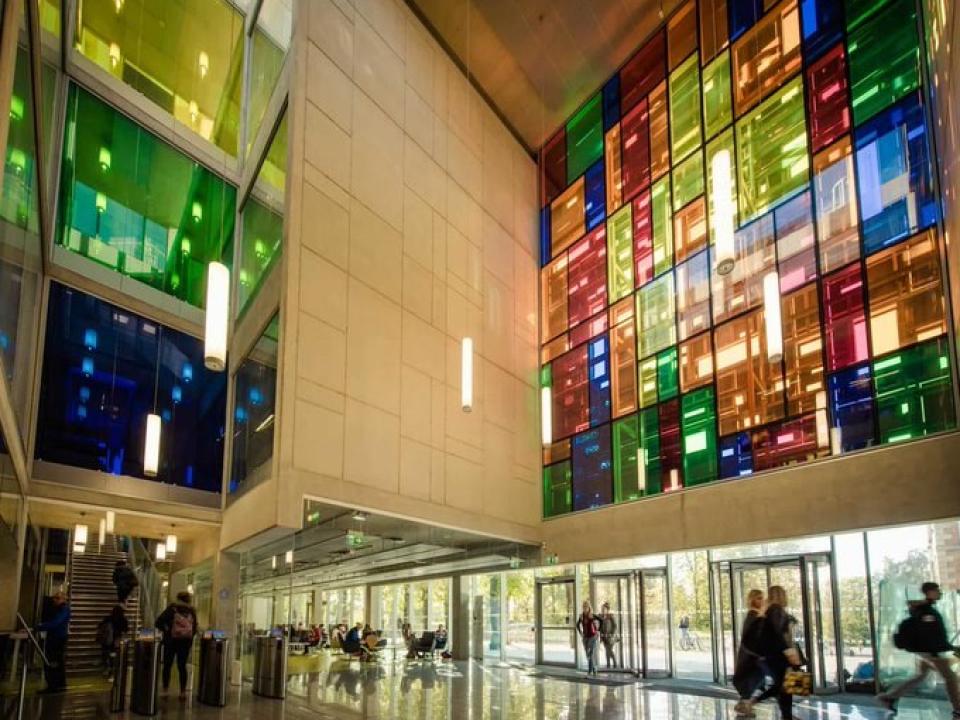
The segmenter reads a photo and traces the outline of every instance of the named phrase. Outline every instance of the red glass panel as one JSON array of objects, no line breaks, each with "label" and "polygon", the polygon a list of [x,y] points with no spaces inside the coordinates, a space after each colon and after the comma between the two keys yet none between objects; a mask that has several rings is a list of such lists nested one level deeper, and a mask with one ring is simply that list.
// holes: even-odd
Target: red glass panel
[{"label": "red glass panel", "polygon": [[809,119],[813,153],[837,140],[850,129],[851,122],[844,45],[840,43],[810,67],[807,72],[808,78]]},{"label": "red glass panel", "polygon": [[868,349],[863,290],[863,279],[860,263],[854,263],[846,268],[823,278],[825,336],[827,368],[831,372],[865,360],[868,356]]},{"label": "red glass panel", "polygon": [[569,302],[568,308],[569,325],[573,327],[603,310],[607,305],[606,279],[606,226],[602,223],[581,241],[572,246],[568,254],[568,280]]},{"label": "red glass panel", "polygon": [[554,439],[568,437],[579,431],[589,429],[589,403],[587,359],[587,346],[583,345],[552,361],[552,377],[553,423]]},{"label": "red glass panel", "polygon": [[670,73],[697,48],[697,23],[696,4],[694,0],[690,0],[685,6],[673,14],[668,23],[668,37],[669,69]]},{"label": "red glass panel", "polygon": [[659,406],[659,428],[663,490],[667,492],[683,488],[683,479],[679,415],[680,411],[680,402],[678,397]]},{"label": "red glass panel", "polygon": [[649,117],[646,98],[621,119],[623,143],[621,170],[623,197],[628,200],[650,183]]},{"label": "red glass panel", "polygon": [[814,229],[812,211],[811,194],[808,190],[774,210],[781,293],[786,293],[816,279],[817,270],[816,263]]},{"label": "red glass panel", "polygon": [[818,454],[815,414],[775,424],[752,433],[754,471],[761,471],[814,459]]},{"label": "red glass panel", "polygon": [[653,279],[654,264],[653,259],[653,244],[651,208],[651,199],[650,190],[645,191],[633,201],[633,229],[635,268],[635,286],[640,287]]},{"label": "red glass panel", "polygon": [[621,109],[623,115],[649,93],[666,77],[666,37],[665,28],[661,28],[626,64],[620,72]]},{"label": "red glass panel", "polygon": [[545,206],[553,201],[567,186],[566,167],[566,147],[565,128],[563,128],[545,144],[542,150],[540,160],[541,182],[541,207]]},{"label": "red glass panel", "polygon": [[608,327],[607,312],[602,312],[586,322],[579,325],[569,332],[571,346],[577,346],[589,340],[606,331]]}]

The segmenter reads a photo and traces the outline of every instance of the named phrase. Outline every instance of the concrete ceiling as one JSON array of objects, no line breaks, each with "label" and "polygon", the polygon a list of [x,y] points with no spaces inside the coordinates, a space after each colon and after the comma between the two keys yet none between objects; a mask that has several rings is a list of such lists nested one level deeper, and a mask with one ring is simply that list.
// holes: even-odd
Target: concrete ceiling
[{"label": "concrete ceiling", "polygon": [[610,76],[681,2],[676,0],[406,0],[413,10],[430,26],[435,35],[469,74],[529,150],[538,148]]}]

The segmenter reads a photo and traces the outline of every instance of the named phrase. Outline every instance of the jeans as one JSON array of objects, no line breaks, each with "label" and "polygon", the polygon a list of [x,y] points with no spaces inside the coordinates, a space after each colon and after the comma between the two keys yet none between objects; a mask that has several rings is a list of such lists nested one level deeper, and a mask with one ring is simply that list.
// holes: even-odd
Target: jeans
[{"label": "jeans", "polygon": [[180,684],[180,693],[186,693],[188,681],[188,673],[187,664],[192,646],[192,638],[182,639],[173,638],[165,644],[163,658],[162,681],[164,691],[169,688],[174,660],[176,660]]},{"label": "jeans", "polygon": [[50,690],[63,690],[66,686],[65,657],[67,638],[48,635],[45,641],[44,650],[48,663],[44,668],[47,685]]},{"label": "jeans", "polygon": [[946,690],[954,711],[960,711],[960,690],[958,690],[958,679],[951,666],[951,660],[949,656],[944,657],[934,654],[924,654],[918,654],[918,663],[917,674],[899,685],[895,686],[878,697],[887,700],[894,700],[899,698],[922,683],[931,671],[936,671],[942,676]]},{"label": "jeans", "polygon": [[606,663],[608,668],[612,666],[615,670],[618,666],[616,655],[616,639],[613,637],[604,637],[602,641],[603,643],[606,659]]},{"label": "jeans", "polygon": [[588,662],[588,673],[596,673],[596,654],[598,637],[595,635],[591,637],[583,636],[583,644],[586,654]]},{"label": "jeans", "polygon": [[756,698],[755,702],[759,703],[769,698],[776,696],[781,715],[786,720],[793,718],[792,708],[793,704],[793,696],[783,690],[783,685],[788,666],[786,661],[779,658],[767,658],[768,668],[773,680],[772,684]]}]

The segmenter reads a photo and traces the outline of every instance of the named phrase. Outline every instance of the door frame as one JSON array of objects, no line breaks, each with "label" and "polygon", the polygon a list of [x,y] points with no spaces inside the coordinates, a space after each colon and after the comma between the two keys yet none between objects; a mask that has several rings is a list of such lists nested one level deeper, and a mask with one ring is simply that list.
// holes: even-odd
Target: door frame
[{"label": "door frame", "polygon": [[[579,665],[580,655],[580,649],[576,631],[577,603],[577,583],[575,575],[564,575],[560,576],[535,579],[535,627],[536,631],[535,664],[576,669]],[[573,590],[572,599],[573,606],[571,615],[573,619],[569,629],[573,634],[573,641],[574,659],[572,663],[555,662],[543,661],[543,636],[542,591],[545,585],[557,585],[569,582]],[[559,627],[553,625],[549,628]]]},{"label": "door frame", "polygon": [[[670,575],[668,566],[653,568],[646,568],[636,571],[636,589],[638,613],[635,631],[640,647],[640,661],[639,674],[645,678],[655,678],[659,679],[672,677],[673,671],[673,649],[672,594],[670,590]],[[662,670],[651,670],[648,651],[648,635],[647,610],[645,598],[645,588],[648,578],[657,578],[662,580],[664,592],[665,615],[666,668]]]},{"label": "door frame", "polygon": [[[620,665],[614,672],[634,674],[639,677],[642,671],[639,652],[638,632],[640,624],[639,608],[637,604],[636,586],[638,582],[638,571],[612,571],[614,572],[590,573],[590,596],[594,602],[603,602],[596,590],[596,580],[618,581],[617,591],[620,610],[620,631],[621,639],[618,650]],[[629,628],[629,642],[623,642],[623,628],[626,624]],[[620,580],[626,581],[625,589],[621,589]],[[594,608],[596,613],[600,608]]]}]

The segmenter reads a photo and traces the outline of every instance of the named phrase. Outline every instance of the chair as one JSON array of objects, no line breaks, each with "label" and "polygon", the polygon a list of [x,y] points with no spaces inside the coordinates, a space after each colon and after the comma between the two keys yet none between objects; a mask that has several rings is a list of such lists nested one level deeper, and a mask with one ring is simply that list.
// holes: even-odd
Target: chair
[{"label": "chair", "polygon": [[436,637],[434,632],[424,632],[422,636],[417,640],[413,647],[413,651],[416,658],[425,658],[428,656],[432,657],[436,646]]}]

